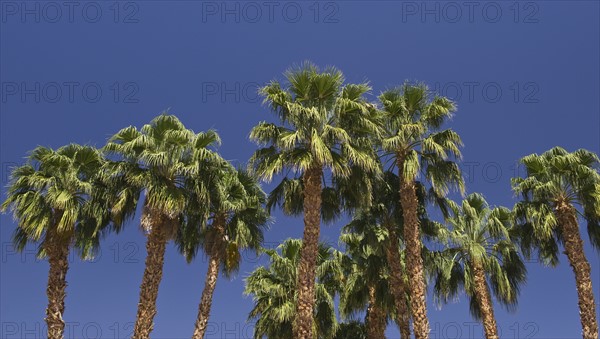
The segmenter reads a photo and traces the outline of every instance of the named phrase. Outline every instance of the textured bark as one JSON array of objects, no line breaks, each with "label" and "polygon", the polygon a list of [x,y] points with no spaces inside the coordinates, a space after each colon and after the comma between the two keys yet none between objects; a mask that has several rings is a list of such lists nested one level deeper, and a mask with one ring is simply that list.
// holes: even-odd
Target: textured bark
[{"label": "textured bark", "polygon": [[409,279],[410,301],[413,320],[413,328],[415,339],[422,339],[429,338],[429,324],[427,316],[426,301],[425,295],[426,291],[423,264],[423,260],[421,255],[422,243],[420,233],[420,228],[417,211],[418,205],[418,201],[416,193],[416,186],[414,180],[406,180],[403,176],[403,166],[405,158],[403,154],[399,154],[397,158],[397,162],[399,170],[400,184],[400,198],[403,211],[404,231],[404,239],[406,246],[406,265]]},{"label": "textured bark", "polygon": [[137,318],[135,323],[133,339],[144,339],[148,338],[153,328],[153,320],[156,313],[156,303],[159,287],[162,277],[164,260],[167,238],[164,232],[163,227],[162,217],[152,212],[149,217],[153,219],[152,222],[153,225],[147,237],[147,245],[146,243],[147,254],[144,273],[142,283],[140,287],[140,296],[138,306]]},{"label": "textured bark", "polygon": [[303,204],[304,216],[304,232],[299,266],[298,271],[297,285],[298,296],[296,312],[296,317],[293,330],[295,339],[310,339],[314,338],[313,327],[313,312],[315,301],[315,281],[320,229],[321,211],[321,192],[322,168],[310,168],[303,174],[304,192],[304,200]]},{"label": "textured bark", "polygon": [[556,210],[559,224],[563,234],[565,251],[575,276],[576,284],[578,295],[578,301],[580,312],[580,318],[584,339],[598,339],[598,327],[594,297],[590,273],[590,266],[584,252],[583,243],[579,231],[575,208],[571,205],[565,202],[560,202],[557,206]]},{"label": "textured bark", "polygon": [[396,321],[400,329],[401,338],[406,339],[410,339],[410,316],[406,296],[407,288],[403,278],[404,270],[401,263],[397,231],[393,224],[388,223],[387,227],[390,239],[390,244],[387,249],[386,253],[391,272],[390,271],[391,290],[394,298],[394,302],[397,312],[397,317]]},{"label": "textured bark", "polygon": [[224,244],[222,240],[225,235],[225,220],[222,216],[215,219],[216,240],[210,245],[212,247],[209,250],[210,256],[208,268],[205,281],[205,284],[199,306],[197,319],[195,325],[193,339],[200,339],[204,337],[210,313],[213,295],[217,282],[221,260],[221,248]]},{"label": "textured bark", "polygon": [[48,306],[46,310],[47,335],[49,339],[62,339],[64,336],[64,331],[65,323],[62,317],[65,307],[66,288],[67,286],[66,276],[68,269],[68,265],[69,243],[68,239],[63,239],[55,235],[54,231],[49,231],[47,242],[46,250],[49,262],[49,271],[47,288]]},{"label": "textured bark", "polygon": [[493,306],[489,287],[487,283],[483,266],[479,262],[475,261],[471,263],[471,269],[473,270],[476,299],[480,309],[482,317],[482,321],[487,339],[498,339],[497,325],[495,319]]},{"label": "textured bark", "polygon": [[367,338],[372,339],[385,339],[386,319],[386,315],[385,313],[378,304],[376,298],[376,290],[374,286],[369,286],[369,305],[367,311],[367,319],[366,323],[367,331]]}]

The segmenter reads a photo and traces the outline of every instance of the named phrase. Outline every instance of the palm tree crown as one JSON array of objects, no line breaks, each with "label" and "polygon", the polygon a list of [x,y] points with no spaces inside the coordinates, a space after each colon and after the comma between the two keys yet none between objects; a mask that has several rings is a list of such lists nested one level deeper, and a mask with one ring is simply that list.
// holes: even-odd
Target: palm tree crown
[{"label": "palm tree crown", "polygon": [[25,165],[15,168],[11,174],[11,181],[6,199],[0,207],[3,212],[10,209],[19,226],[15,231],[13,239],[18,250],[23,250],[28,242],[38,243],[38,254],[42,257],[46,255],[47,244],[53,236],[75,244],[82,258],[91,258],[97,248],[101,233],[111,220],[109,211],[105,210],[106,192],[95,188],[99,179],[98,175],[104,163],[104,159],[98,150],[90,146],[71,144],[55,150],[41,146],[32,151]]},{"label": "palm tree crown", "polygon": [[401,87],[386,91],[378,97],[382,105],[381,116],[384,131],[381,141],[381,146],[386,155],[391,155],[395,162],[390,165],[398,165],[404,180],[415,180],[422,171],[426,180],[437,193],[444,195],[452,185],[464,190],[463,181],[457,164],[451,158],[460,159],[462,142],[458,134],[450,129],[439,130],[445,121],[451,117],[456,108],[453,102],[446,98],[437,96],[432,97],[427,87],[422,84],[413,85],[408,83]]},{"label": "palm tree crown", "polygon": [[[204,175],[195,177],[188,181],[188,185],[195,185],[189,190],[203,193],[192,193],[182,226],[178,235],[177,244],[180,250],[190,263],[201,247],[208,256],[215,254],[214,250],[222,251],[220,258],[225,259],[223,270],[225,274],[231,273],[238,268],[240,256],[239,251],[245,249],[259,250],[264,238],[263,231],[268,225],[270,218],[264,206],[266,202],[266,195],[258,183],[256,178],[243,169],[236,169],[226,162],[205,171]],[[199,204],[207,204],[209,208],[202,208]],[[217,225],[218,221],[222,221],[222,225]],[[216,226],[222,227],[219,231]]]},{"label": "palm tree crown", "polygon": [[[161,214],[170,219],[177,219],[185,209],[187,201],[184,181],[187,176],[197,174],[203,160],[212,159],[219,157],[209,149],[221,142],[215,131],[195,134],[186,128],[174,115],[161,114],[139,130],[132,126],[123,129],[113,136],[105,146],[104,151],[110,156],[116,156],[118,160],[115,175],[119,175],[125,172],[129,186],[136,188],[138,192],[145,191],[145,209],[147,213],[151,212]],[[142,225],[147,231],[151,230],[152,220],[144,219]],[[169,231],[171,237],[175,234]]]},{"label": "palm tree crown", "polygon": [[251,163],[255,171],[264,179],[270,181],[273,176],[287,169],[301,173],[313,167],[330,168],[335,176],[349,176],[351,164],[356,164],[367,170],[378,171],[377,161],[373,158],[368,136],[379,129],[373,121],[371,105],[363,97],[371,88],[366,84],[344,84],[344,76],[340,71],[332,67],[320,72],[317,67],[309,63],[305,63],[301,67],[290,69],[285,75],[290,87],[284,88],[277,80],[260,89],[260,94],[266,97],[264,101],[279,118],[281,125],[263,121],[253,128],[250,138],[259,144],[266,147],[259,150],[252,156]]},{"label": "palm tree crown", "polygon": [[595,248],[600,249],[600,176],[598,172],[599,160],[597,155],[589,151],[582,149],[570,153],[560,147],[556,147],[540,155],[532,154],[521,159],[521,163],[525,166],[527,176],[523,178],[514,178],[512,182],[514,191],[522,196],[522,201],[515,206],[515,210],[521,222],[522,226],[528,229],[521,238],[524,243],[523,249],[528,256],[534,248],[538,250],[542,261],[554,265],[558,263],[558,242],[563,238],[555,210],[563,203],[581,207],[578,214],[587,221],[587,229],[590,241]]},{"label": "palm tree crown", "polygon": [[[270,267],[260,266],[246,278],[245,294],[253,296],[254,306],[249,315],[249,319],[256,319],[254,338],[261,338],[265,335],[269,338],[293,338],[292,332],[297,294],[296,283],[297,268],[300,257],[301,239],[287,239],[275,249],[266,249],[265,253],[269,256]],[[341,276],[340,253],[322,244],[319,247],[316,292],[316,303],[313,321],[318,338],[329,338],[335,334],[337,323],[333,298],[338,289]]]}]

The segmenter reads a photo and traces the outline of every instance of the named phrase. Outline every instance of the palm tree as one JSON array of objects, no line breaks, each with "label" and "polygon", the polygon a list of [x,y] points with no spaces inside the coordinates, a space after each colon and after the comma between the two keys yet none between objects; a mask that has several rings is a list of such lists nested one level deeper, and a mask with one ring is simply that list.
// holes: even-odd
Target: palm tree
[{"label": "palm tree", "polygon": [[[299,292],[296,288],[296,284],[302,241],[298,239],[287,239],[275,249],[268,249],[264,250],[269,257],[270,267],[259,266],[245,280],[246,285],[244,294],[253,296],[254,306],[249,315],[249,320],[256,319],[254,338],[293,338],[293,324],[295,312],[295,307]],[[311,314],[311,327],[315,326],[316,338],[331,338],[336,332],[337,323],[333,298],[339,287],[339,282],[341,278],[340,253],[320,243],[318,248],[317,265],[316,271],[318,280],[315,286],[316,295],[315,312]]]},{"label": "palm tree", "polygon": [[[341,315],[345,318],[351,318],[358,312],[366,310],[366,336],[371,339],[384,339],[387,325],[388,315],[395,313],[394,306],[394,298],[390,290],[390,274],[386,259],[384,242],[387,237],[386,230],[373,225],[366,232],[358,233],[344,233],[340,236],[340,240],[345,246],[345,254],[342,258],[342,266],[345,272],[345,278],[340,290],[340,302],[339,307]],[[406,298],[404,301],[406,306]]]},{"label": "palm tree", "polygon": [[132,126],[122,129],[110,139],[104,149],[109,157],[114,157],[111,168],[115,171],[107,174],[109,181],[111,177],[123,178],[125,183],[116,194],[116,201],[113,207],[118,214],[126,214],[136,207],[140,194],[143,190],[145,195],[141,221],[141,225],[147,234],[147,254],[144,273],[140,289],[137,317],[134,329],[133,338],[148,338],[153,328],[153,319],[156,313],[156,301],[162,274],[166,243],[176,235],[187,205],[185,181],[189,175],[202,175],[197,172],[202,168],[199,163],[219,158],[210,148],[219,142],[218,135],[212,131],[197,134],[187,129],[174,115],[161,114],[139,130]]},{"label": "palm tree", "polygon": [[69,267],[68,258],[70,249],[74,246],[83,259],[92,257],[98,245],[100,231],[110,222],[109,214],[102,202],[102,193],[96,191],[95,183],[97,179],[97,174],[103,164],[103,158],[100,152],[93,147],[71,144],[55,150],[41,146],[32,151],[28,158],[27,163],[13,170],[6,200],[0,207],[2,213],[11,210],[18,225],[13,238],[16,247],[20,252],[30,242],[39,244],[37,253],[41,257],[47,257],[49,262],[49,272],[47,288],[48,304],[46,311],[47,334],[48,338],[63,338],[65,324],[63,317],[67,283],[66,276]]},{"label": "palm tree", "polygon": [[329,169],[334,177],[348,177],[351,172],[351,166],[355,166],[369,172],[377,172],[379,163],[375,159],[369,136],[378,129],[371,119],[373,110],[363,97],[370,89],[366,84],[344,84],[343,74],[335,68],[327,68],[322,72],[315,66],[307,62],[300,67],[290,69],[285,75],[289,86],[284,88],[277,80],[272,82],[260,90],[270,108],[280,118],[280,125],[272,123],[262,122],[251,130],[250,138],[265,147],[255,152],[251,159],[250,166],[262,179],[269,181],[277,174],[289,169],[301,177],[303,190],[302,207],[304,218],[304,232],[297,286],[299,291],[294,328],[294,337],[301,339],[313,338],[312,327],[312,316],[315,299],[315,277],[320,229],[322,199],[322,182],[324,178],[324,170]]},{"label": "palm tree", "polygon": [[[395,306],[395,319],[400,329],[401,337],[410,339],[410,316],[408,290],[408,279],[405,264],[405,254],[403,236],[403,213],[397,188],[400,182],[399,177],[390,171],[385,171],[381,179],[371,180],[373,195],[371,205],[360,207],[356,209],[351,222],[344,227],[345,231],[363,235],[366,244],[381,251],[389,271],[390,288]],[[430,219],[425,205],[429,202],[435,207],[439,208],[443,216],[447,216],[453,205],[452,201],[443,197],[437,196],[433,190],[427,191],[420,182],[416,182],[418,205],[418,217],[422,234],[429,240],[437,240],[445,226]],[[427,249],[423,246],[423,253],[429,253]]]},{"label": "palm tree", "polygon": [[[224,168],[219,168],[217,173],[208,175],[213,178],[208,183],[210,187],[210,214],[211,224],[205,227],[196,223],[187,224],[184,228],[191,227],[192,230],[183,229],[184,236],[180,238],[181,246],[189,262],[194,258],[199,246],[203,245],[206,253],[209,258],[209,264],[194,331],[193,338],[198,339],[204,337],[220,266],[224,266],[222,270],[227,276],[238,269],[241,258],[240,251],[247,248],[258,250],[263,240],[263,230],[267,225],[269,218],[264,206],[267,197],[255,179],[243,170],[235,170],[231,165]],[[193,232],[197,232],[198,236],[189,236]],[[195,207],[190,213],[194,213],[199,210]],[[204,202],[200,198],[199,203]]]},{"label": "palm tree", "polygon": [[404,238],[406,249],[406,263],[409,279],[410,299],[414,332],[417,339],[429,338],[429,323],[427,317],[425,296],[426,290],[422,254],[422,245],[418,215],[417,178],[421,172],[438,196],[444,196],[453,185],[463,191],[463,181],[457,164],[450,157],[460,158],[460,136],[450,129],[439,130],[444,121],[449,118],[456,107],[448,98],[436,96],[432,98],[426,86],[421,84],[414,85],[406,84],[401,87],[384,92],[379,98],[382,105],[381,117],[384,129],[380,144],[385,154],[398,168],[400,199],[403,212]]},{"label": "palm tree", "polygon": [[[387,171],[383,174],[382,180],[374,180],[373,185],[373,201],[371,206],[361,208],[355,213],[351,222],[345,227],[346,231],[364,235],[366,241],[370,239],[371,246],[381,249],[386,265],[389,265],[389,273],[390,287],[396,310],[396,322],[399,327],[402,338],[410,338],[410,314],[408,300],[408,285],[406,279],[406,271],[404,263],[401,257],[402,217],[402,210],[399,200],[398,191],[399,179],[394,173]],[[423,207],[420,211],[426,211]]]},{"label": "palm tree", "polygon": [[446,302],[451,298],[455,298],[463,287],[470,300],[471,314],[477,319],[481,319],[484,327],[486,339],[499,338],[493,306],[492,292],[500,303],[509,307],[516,306],[520,285],[524,283],[526,278],[526,269],[517,250],[517,245],[513,240],[515,231],[512,225],[513,218],[510,210],[503,207],[490,208],[483,196],[474,192],[464,200],[460,209],[457,209],[455,215],[448,219],[449,228],[446,235],[445,244],[448,248],[439,253],[438,264],[439,269],[436,275],[434,291],[440,300]]},{"label": "palm tree", "polygon": [[599,159],[595,153],[582,149],[570,153],[558,146],[540,155],[532,154],[520,159],[527,172],[526,178],[514,178],[512,183],[515,192],[522,195],[522,200],[516,204],[515,211],[522,230],[521,245],[526,257],[531,256],[532,250],[536,250],[544,262],[553,265],[558,264],[558,244],[564,244],[565,253],[574,272],[579,301],[580,317],[584,339],[598,338],[598,328],[595,303],[590,275],[590,266],[585,254],[578,224],[578,214],[587,221],[587,229],[591,244],[596,248],[600,248],[600,176],[598,172]]}]

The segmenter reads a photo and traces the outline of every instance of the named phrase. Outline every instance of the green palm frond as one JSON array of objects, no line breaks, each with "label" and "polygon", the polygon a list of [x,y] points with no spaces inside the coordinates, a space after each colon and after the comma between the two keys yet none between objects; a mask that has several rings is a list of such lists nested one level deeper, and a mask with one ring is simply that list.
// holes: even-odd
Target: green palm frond
[{"label": "green palm frond", "polygon": [[[254,338],[261,338],[265,336],[269,338],[292,338],[292,324],[296,309],[295,302],[297,294],[295,285],[296,281],[297,267],[300,257],[301,239],[288,239],[276,248],[263,251],[268,255],[270,263],[268,267],[260,266],[253,271],[245,280],[245,294],[253,297],[254,305],[248,318],[256,321],[254,329]],[[322,244],[319,247],[319,253],[317,267],[316,299],[314,317],[318,338],[331,338],[336,331],[337,323],[333,299],[334,294],[330,286],[334,286],[340,270],[336,256],[340,256],[332,249]]]},{"label": "green palm frond", "polygon": [[435,300],[440,304],[457,299],[463,290],[470,300],[470,312],[477,319],[481,318],[480,309],[475,296],[474,275],[471,267],[476,263],[481,263],[485,272],[488,285],[498,301],[509,310],[513,310],[517,303],[520,287],[525,281],[527,272],[517,246],[518,229],[514,225],[514,217],[511,211],[504,207],[490,207],[482,194],[474,193],[467,196],[459,208],[455,208],[452,216],[447,219],[448,231],[444,242],[446,249],[431,254],[431,261],[433,268],[434,290]]},{"label": "green palm frond", "polygon": [[100,184],[100,173],[105,161],[100,151],[90,146],[70,144],[55,150],[40,146],[31,152],[25,164],[16,168],[12,171],[6,199],[0,207],[2,212],[11,211],[18,225],[13,236],[13,242],[18,250],[23,250],[28,242],[37,243],[40,255],[44,256],[49,233],[52,233],[75,247],[83,259],[88,259],[93,256],[99,246],[99,238],[104,229],[111,223],[110,209],[106,208],[107,197],[106,188]]},{"label": "green palm frond", "polygon": [[522,229],[520,239],[522,250],[528,258],[535,253],[542,262],[552,265],[558,264],[558,244],[562,243],[562,237],[555,212],[555,207],[560,203],[566,203],[579,208],[579,213],[587,222],[588,236],[593,247],[600,250],[600,188],[599,159],[597,155],[592,152],[582,149],[570,153],[560,147],[555,147],[540,155],[532,154],[522,158],[521,163],[525,166],[526,174],[525,178],[517,177],[512,179],[513,191],[522,198],[514,207],[517,222]]},{"label": "green palm frond", "polygon": [[379,97],[381,107],[379,119],[383,127],[382,132],[378,138],[380,147],[384,153],[391,157],[392,166],[398,166],[405,181],[416,181],[422,174],[438,195],[445,196],[452,188],[464,193],[464,181],[459,168],[455,161],[460,159],[462,142],[458,134],[450,129],[440,129],[443,125],[452,115],[456,108],[455,104],[447,98],[432,95],[427,86],[421,83],[406,83],[402,86],[383,92]]},{"label": "green palm frond", "polygon": [[[227,277],[238,270],[242,256],[241,252],[245,250],[253,250],[258,251],[264,239],[263,231],[268,227],[271,220],[268,212],[264,207],[267,199],[266,195],[260,186],[257,178],[241,168],[236,169],[226,161],[204,166],[202,174],[188,178],[186,184],[188,191],[187,207],[183,222],[176,239],[176,243],[180,251],[189,262],[195,257],[201,247],[208,256],[217,255],[222,261],[222,271]],[[224,225],[217,225],[218,220],[223,220]]]},{"label": "green palm frond", "polygon": [[[346,179],[359,169],[375,177],[380,171],[380,166],[373,145],[373,136],[381,134],[381,130],[374,107],[364,97],[370,90],[369,84],[344,84],[344,76],[340,71],[332,67],[321,70],[309,62],[291,68],[285,74],[286,84],[274,81],[259,90],[265,103],[280,119],[279,124],[262,122],[253,128],[249,138],[262,147],[254,153],[249,162],[250,170],[264,180],[269,181],[288,170],[294,174],[292,178],[286,177],[277,187],[268,205],[269,209],[278,204],[289,214],[297,214],[301,205],[299,192],[301,187],[297,181],[308,168],[320,168],[331,171],[333,181]],[[338,214],[337,210],[327,215],[332,218]]]},{"label": "green palm frond", "polygon": [[[217,167],[225,161],[213,150],[221,142],[218,134],[212,130],[196,133],[186,128],[176,116],[163,113],[139,129],[132,126],[123,129],[109,139],[103,150],[110,160],[103,172],[104,183],[112,189],[112,211],[116,229],[120,229],[123,222],[133,216],[142,192],[145,192],[143,227],[150,231],[153,223],[163,219],[171,221],[160,224],[171,238],[175,236],[190,204],[189,197],[197,198],[203,196],[207,188],[188,186],[193,177],[203,176],[209,167]],[[207,214],[200,209],[205,205],[197,204],[198,214]]]}]

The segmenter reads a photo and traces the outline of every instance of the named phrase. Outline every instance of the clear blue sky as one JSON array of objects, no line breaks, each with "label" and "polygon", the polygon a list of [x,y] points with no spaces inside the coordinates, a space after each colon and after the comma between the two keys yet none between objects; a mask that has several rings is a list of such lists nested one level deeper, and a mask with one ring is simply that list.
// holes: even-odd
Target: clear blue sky
[{"label": "clear blue sky", "polygon": [[[277,77],[292,64],[308,59],[318,64],[339,66],[351,82],[369,80],[374,87],[373,98],[383,89],[402,83],[406,79],[421,80],[457,99],[459,109],[451,124],[465,141],[463,169],[467,172],[468,191],[483,193],[492,204],[512,207],[514,201],[509,182],[519,157],[560,145],[570,150],[582,147],[599,153],[599,2],[595,1],[479,2],[342,1],[338,2],[211,2],[189,1],[75,2],[70,6],[61,2],[5,1],[0,2],[0,43],[2,196],[4,200],[7,170],[38,145],[56,147],[73,142],[102,146],[107,138],[124,126],[144,124],[167,107],[193,130],[217,129],[223,138],[222,154],[232,161],[244,163],[256,147],[246,139],[253,124],[271,117],[255,96],[255,86]],[[135,220],[120,236],[108,236],[95,263],[83,263],[73,257],[69,273],[65,317],[68,337],[112,338],[129,336],[135,316],[145,257],[145,240]],[[580,328],[574,278],[564,255],[556,270],[528,263],[529,277],[516,313],[495,309],[503,338],[579,338]],[[34,260],[33,250],[22,256],[10,249],[10,236],[15,226],[10,216],[0,216],[1,265],[0,280],[0,338],[44,337],[46,297],[47,263]],[[206,260],[200,259],[188,265],[170,245],[166,257],[153,338],[183,338],[191,336],[206,272]],[[242,296],[243,279],[259,263],[253,255],[247,255],[238,275],[230,281],[220,277],[215,294],[208,336],[212,338],[250,337],[253,325],[245,323],[252,299]],[[482,337],[482,328],[470,316],[464,296],[457,303],[428,309],[433,338],[457,338]],[[278,211],[275,224],[265,237],[271,245],[289,237],[301,237],[302,220],[283,217]],[[597,254],[589,246],[585,249],[591,264],[595,295],[600,300],[600,267]],[[335,244],[342,222],[322,229],[323,239]],[[399,337],[396,327],[389,325],[389,338]]]}]

